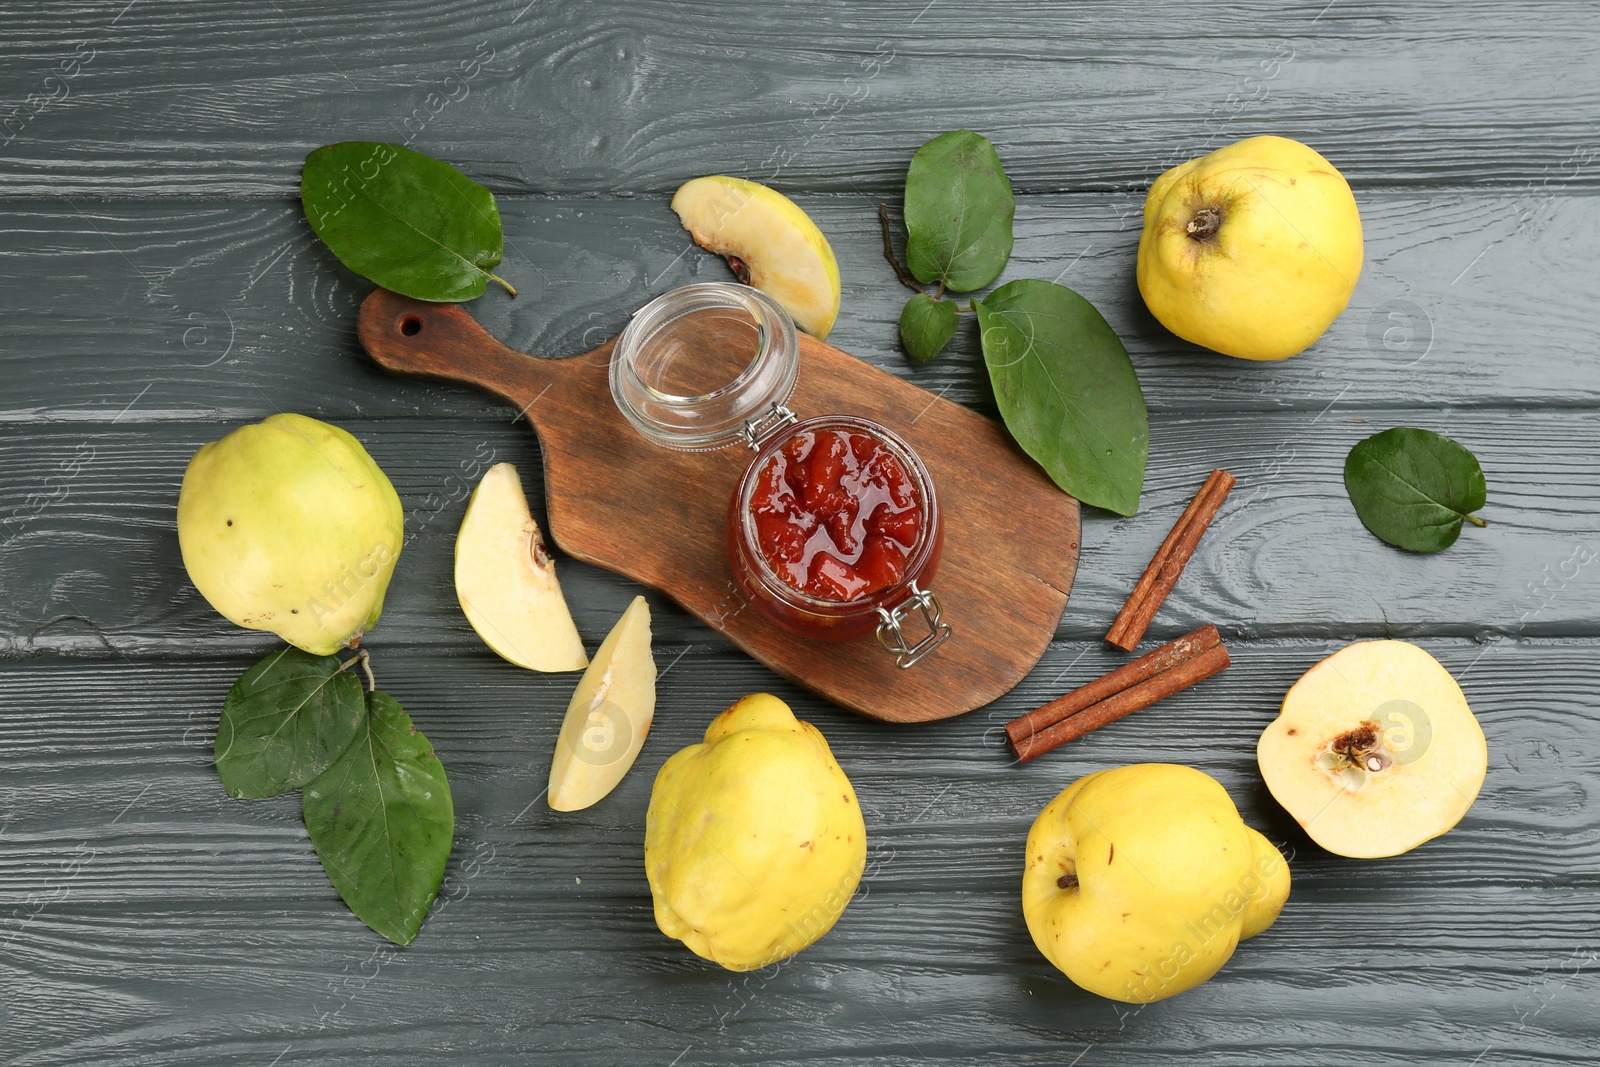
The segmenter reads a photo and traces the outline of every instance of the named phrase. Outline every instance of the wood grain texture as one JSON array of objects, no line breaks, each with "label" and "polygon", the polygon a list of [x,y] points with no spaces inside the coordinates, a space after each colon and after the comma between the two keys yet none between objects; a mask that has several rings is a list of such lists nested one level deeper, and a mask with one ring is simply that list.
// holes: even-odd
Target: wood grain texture
[{"label": "wood grain texture", "polygon": [[[1561,0],[1441,5],[1382,0],[1073,4],[1043,0],[748,2],[246,0],[0,0],[0,993],[0,1063],[24,1065],[582,1065],[1154,1065],[1591,1063],[1599,1040],[1600,566],[1600,375],[1595,358],[1600,20]],[[691,246],[665,201],[681,179],[721,170],[772,182],[817,218],[841,262],[846,301],[831,343],[956,402],[994,413],[971,329],[939,360],[913,367],[894,342],[901,292],[880,256],[874,206],[894,199],[913,148],[957,125],[993,138],[1019,192],[1016,252],[1005,276],[1057,279],[1092,299],[1129,346],[1155,418],[1143,512],[1129,521],[1085,510],[1083,565],[1054,645],[1017,690],[971,715],[907,729],[855,718],[777,677],[653,593],[661,703],[654,736],[617,792],[588,812],[558,817],[536,802],[574,676],[530,675],[489,654],[462,619],[450,585],[450,550],[470,486],[492,461],[514,460],[540,496],[539,447],[513,409],[473,390],[386,377],[358,351],[354,310],[369,290],[311,237],[293,198],[304,153],[340,138],[398,139],[459,164],[498,193],[518,301],[491,294],[472,310],[503,343],[556,357],[592,350],[652,294],[727,270]],[[220,696],[272,640],[226,625],[182,575],[171,519],[180,476],[195,446],[281,408],[349,425],[391,474],[406,504],[408,543],[373,648],[380,678],[439,747],[456,793],[460,834],[441,903],[410,950],[388,949],[340,905],[314,859],[293,800],[227,801],[208,762]],[[1034,812],[1082,772],[1149,759],[1190,763],[1219,777],[1250,822],[1293,851],[1294,893],[1284,917],[1199,990],[1137,1012],[1078,992],[1032,949],[1017,906],[1021,842]],[[640,864],[642,817],[654,769],[735,697],[775,690],[826,733],[860,793],[873,845],[864,891],[832,934],[783,967],[738,977],[707,965],[656,932]],[[1321,149],[1355,182],[1368,256],[1352,305],[1314,349],[1278,366],[1245,365],[1177,342],[1145,312],[1132,283],[1137,216],[1147,184],[1165,167],[1250,133],[1295,135]],[[1458,829],[1406,856],[1360,864],[1321,853],[1268,797],[1253,763],[1254,738],[1305,667],[1354,637],[1415,637],[1459,677],[1490,741],[1486,789]],[[1127,660],[1099,637],[1196,483],[1220,464],[1242,482],[1150,631],[1147,647],[1209,620],[1221,624],[1235,663],[1216,678],[1021,768],[1007,766],[1002,723]],[[1359,437],[1397,423],[1449,432],[1484,459],[1491,524],[1435,558],[1404,556],[1361,530],[1338,482],[1343,456]],[[639,587],[566,557],[561,581],[591,648]]]},{"label": "wood grain texture", "polygon": [[[324,4],[287,0],[266,8],[239,0],[210,3],[198,22],[182,3],[74,4],[66,12],[11,0],[0,7],[9,55],[0,94],[14,106],[41,99],[7,145],[0,189],[9,196],[293,196],[303,155],[320,144],[351,138],[402,141],[455,162],[499,192],[664,193],[689,176],[727,171],[805,191],[889,190],[902,180],[911,150],[940,131],[967,126],[992,138],[1020,190],[1142,189],[1160,170],[1242,136],[1267,130],[1310,141],[1361,187],[1381,184],[1596,188],[1594,113],[1600,104],[1600,26],[1556,0],[1464,9],[1392,2],[1298,3],[1271,10],[1238,0],[1192,9],[1151,0],[1111,6],[977,0],[957,8],[915,0],[756,5],[723,0],[568,5],[514,0]],[[46,84],[63,58],[93,53],[74,78]]]},{"label": "wood grain texture", "polygon": [[[239,911],[192,904],[141,911],[134,920],[96,909],[60,909],[32,927],[28,959],[48,955],[62,973],[39,972],[12,1009],[13,1022],[29,1028],[15,1049],[17,1061],[31,1065],[279,1063],[352,1065],[394,1063],[730,1064],[896,1064],[934,1062],[1058,1065],[1091,1049],[1089,1062],[1337,1065],[1352,1025],[1373,1041],[1366,1063],[1461,1065],[1493,1049],[1496,1064],[1586,1063],[1596,983],[1587,949],[1574,953],[1599,898],[1591,890],[1552,894],[1536,935],[1493,948],[1461,929],[1482,921],[1516,924],[1526,903],[1520,893],[1485,891],[1471,913],[1445,893],[1385,894],[1380,904],[1410,927],[1404,942],[1353,950],[1339,932],[1371,921],[1371,904],[1338,896],[1308,903],[1235,957],[1200,1000],[1135,1011],[1093,998],[1046,971],[1011,904],[988,895],[960,901],[934,891],[859,902],[810,956],[776,971],[743,978],[635,948],[636,939],[656,937],[647,906],[573,886],[568,899],[540,904],[536,919],[513,905],[494,906],[457,881],[458,901],[433,919],[431,942],[399,957],[329,930],[293,903],[276,911],[273,942],[251,936]],[[182,922],[209,951],[181,950],[150,932]],[[1289,955],[1338,960],[1340,966],[1284,968]],[[1415,961],[1416,974],[1395,973],[1390,962],[1398,952]],[[1481,1005],[1469,1028],[1454,1021],[1463,1004]],[[875,930],[867,904],[899,916]],[[548,933],[589,930],[572,941]]]},{"label": "wood grain texture", "polygon": [[[937,595],[948,637],[904,670],[870,632],[848,641],[808,641],[784,630],[741,590],[729,564],[727,517],[745,471],[758,458],[737,442],[718,451],[680,452],[653,444],[628,423],[614,401],[608,375],[615,339],[581,356],[558,360],[530,356],[497,343],[462,306],[430,304],[378,289],[363,302],[357,331],[373,361],[394,373],[453,381],[489,390],[522,412],[539,435],[549,532],[564,552],[660,590],[764,664],[844,706],[885,721],[916,722],[951,717],[988,703],[1013,688],[1037,661],[1060,621],[1076,568],[1080,535],[1078,502],[1060,491],[994,421],[903,381],[809,336],[799,335],[794,393],[780,400],[803,419],[842,414],[871,420],[904,440],[926,465],[937,497],[946,566],[917,584]],[[934,630],[914,614],[907,620],[903,648],[934,638]],[[695,341],[719,348],[702,316]],[[681,330],[674,342],[693,344]]]},{"label": "wood grain texture", "polygon": [[[513,410],[476,391],[389,378],[364,359],[354,338],[355,311],[372,286],[344,270],[308,229],[298,205],[62,203],[0,207],[0,286],[8,329],[0,347],[0,419],[8,421],[105,421],[198,420],[245,421],[279,408],[330,418],[413,414],[511,418]],[[1600,197],[1379,193],[1362,195],[1368,260],[1350,306],[1312,350],[1280,363],[1256,364],[1201,350],[1167,333],[1144,308],[1133,282],[1141,194],[1025,197],[1018,204],[1016,250],[1001,281],[1034,276],[1073,286],[1100,309],[1131,351],[1151,411],[1174,413],[1273,410],[1339,411],[1353,407],[1598,406],[1600,398],[1589,309],[1600,301],[1600,281],[1590,264],[1600,241]],[[469,306],[498,339],[514,348],[560,358],[586,352],[621,330],[631,312],[657,294],[688,282],[731,278],[722,261],[694,247],[663,196],[623,201],[500,199],[508,239],[502,272],[523,294],[515,301],[496,291]],[[917,366],[900,352],[896,325],[905,294],[882,259],[873,197],[801,197],[834,246],[844,282],[844,304],[830,343],[950,399],[994,414],[993,397],[970,322],[940,358]],[[44,352],[54,373],[29,373]]]},{"label": "wood grain texture", "polygon": [[[1236,644],[1234,670],[1025,767],[1011,766],[998,728],[1013,712],[1122,658],[1095,640],[1058,644],[1017,692],[986,712],[908,730],[852,717],[777,679],[739,653],[692,651],[663,677],[656,727],[635,769],[609,799],[581,813],[551,813],[538,799],[570,677],[532,675],[488,656],[448,657],[400,648],[374,650],[380,679],[426,730],[451,774],[459,832],[441,903],[414,947],[398,952],[360,927],[331,893],[307,844],[293,797],[245,803],[226,798],[208,761],[218,704],[246,659],[160,657],[73,665],[37,660],[0,665],[0,809],[6,813],[0,863],[0,994],[10,1011],[15,1061],[29,1064],[269,1062],[288,1047],[284,1062],[564,1062],[681,1062],[876,1063],[983,1058],[1004,1064],[1068,1062],[1090,1043],[1110,1062],[1339,1063],[1330,1047],[1357,1017],[1377,1063],[1462,1063],[1493,1045],[1504,1063],[1581,1057],[1599,1032],[1593,910],[1600,905],[1600,823],[1585,799],[1600,787],[1589,709],[1600,675],[1594,642],[1529,641],[1501,649],[1449,638],[1424,643],[1461,680],[1489,738],[1491,771],[1480,799],[1457,830],[1402,858],[1360,863],[1314,847],[1261,788],[1250,744],[1293,679],[1339,643],[1271,641]],[[1296,886],[1283,918],[1199,992],[1140,1012],[1078,992],[1036,956],[1016,906],[1021,844],[1036,810],[1074,778],[1105,765],[1180,759],[1218,776],[1254,825],[1290,853]],[[871,841],[863,889],[834,932],[800,958],[753,976],[733,976],[699,960],[655,931],[640,856],[650,778],[672,751],[693,741],[724,701],[770,687],[822,728],[860,795]],[[1549,680],[1535,700],[1525,691],[1528,676]]]}]

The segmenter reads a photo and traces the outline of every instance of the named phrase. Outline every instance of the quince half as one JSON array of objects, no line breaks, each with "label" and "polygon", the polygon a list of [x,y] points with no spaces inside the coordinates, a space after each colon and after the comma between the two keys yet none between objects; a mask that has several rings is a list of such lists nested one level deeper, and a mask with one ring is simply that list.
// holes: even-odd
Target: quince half
[{"label": "quince half", "polygon": [[1487,746],[1484,734],[1454,677],[1425,650],[1401,640],[1355,642],[1315,665],[1289,689],[1279,715],[1261,734],[1257,751],[1260,770],[1271,793],[1321,847],[1340,855],[1357,858],[1387,857],[1403,853],[1453,828],[1476,800],[1487,773]]},{"label": "quince half", "polygon": [[1272,843],[1242,821],[1231,798],[1219,783],[1199,770],[1172,764],[1139,764],[1091,773],[1068,787],[1044,808],[1031,828],[1022,888],[1023,913],[1035,944],[1047,959],[1078,985],[1101,996],[1130,1003],[1148,1003],[1172,996],[1207,981],[1232,956],[1238,942],[1266,930],[1280,913],[1290,889],[1289,867]]},{"label": "quince half", "polygon": [[866,864],[866,830],[855,792],[818,729],[797,719],[784,701],[763,692],[744,697],[713,719],[702,742],[673,754],[656,777],[646,818],[645,865],[659,928],[701,956],[736,972],[762,968],[799,952],[830,930],[855,892]]},{"label": "quince half", "polygon": [[1229,355],[1254,360],[1280,360],[1300,352],[1317,340],[1349,303],[1363,263],[1362,225],[1354,196],[1340,171],[1313,149],[1296,141],[1272,135],[1248,138],[1166,171],[1153,183],[1146,197],[1137,262],[1137,284],[1150,311],[1165,327],[1186,340]]},{"label": "quince half", "polygon": [[177,507],[177,526],[183,561],[191,580],[214,608],[239,626],[276,633],[290,644],[316,655],[328,655],[353,642],[376,623],[403,543],[404,512],[392,484],[358,441],[341,428],[298,414],[277,414],[202,446],[192,457],[184,476]]},{"label": "quince half", "polygon": [[766,292],[781,304],[799,328],[819,339],[825,339],[837,317],[841,301],[841,282],[837,263],[827,239],[804,211],[782,194],[764,185],[735,177],[717,175],[693,179],[678,189],[670,205],[698,245],[725,258],[739,281]]}]

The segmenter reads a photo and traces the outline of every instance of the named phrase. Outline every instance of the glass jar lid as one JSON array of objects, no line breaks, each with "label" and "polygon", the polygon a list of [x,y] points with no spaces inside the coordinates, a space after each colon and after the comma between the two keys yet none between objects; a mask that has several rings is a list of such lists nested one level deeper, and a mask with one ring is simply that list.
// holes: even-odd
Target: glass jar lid
[{"label": "glass jar lid", "polygon": [[748,286],[727,282],[709,282],[684,286],[661,295],[637,310],[614,346],[610,366],[610,386],[616,406],[639,432],[655,444],[682,451],[716,450],[748,440],[750,427],[790,398],[798,372],[799,353],[797,333],[789,314],[767,294]]}]

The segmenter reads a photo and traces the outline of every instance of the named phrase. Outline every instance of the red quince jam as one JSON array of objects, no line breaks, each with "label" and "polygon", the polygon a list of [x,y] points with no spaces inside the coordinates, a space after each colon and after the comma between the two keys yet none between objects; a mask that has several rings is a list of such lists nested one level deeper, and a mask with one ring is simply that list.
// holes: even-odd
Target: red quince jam
[{"label": "red quince jam", "polygon": [[876,436],[848,430],[823,429],[797,433],[772,454],[758,473],[750,503],[759,549],[771,569],[793,588],[821,600],[848,601],[868,596],[895,584],[904,574],[906,560],[923,531],[922,501],[902,462]]}]

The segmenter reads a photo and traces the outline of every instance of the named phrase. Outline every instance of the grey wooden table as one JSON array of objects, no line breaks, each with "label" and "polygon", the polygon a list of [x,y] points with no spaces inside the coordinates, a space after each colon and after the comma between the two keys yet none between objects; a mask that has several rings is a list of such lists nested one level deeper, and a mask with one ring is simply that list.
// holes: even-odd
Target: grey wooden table
[{"label": "grey wooden table", "polygon": [[[1468,3],[822,3],[793,7],[720,1],[397,0],[375,3],[0,0],[0,1050],[0,1062],[20,1064],[1261,1064],[1593,1062],[1600,1037],[1600,608],[1600,375],[1594,338],[1600,217],[1600,18],[1589,4],[1509,0]],[[638,765],[611,798],[581,814],[552,814],[538,798],[572,676],[534,676],[489,654],[457,609],[449,561],[473,459],[514,460],[538,495],[538,443],[513,411],[471,391],[383,376],[358,351],[352,320],[368,285],[342,269],[311,234],[295,201],[300,161],[317,144],[356,138],[403,141],[455,163],[498,195],[517,301],[491,291],[473,309],[506,342],[546,355],[579,352],[612,334],[649,295],[727,271],[689,244],[666,200],[682,179],[719,171],[770,181],[813,214],[838,252],[846,293],[834,343],[882,367],[992,414],[993,402],[969,333],[934,364],[911,366],[897,350],[899,290],[879,254],[874,205],[895,195],[914,147],[956,126],[993,139],[1018,191],[1016,254],[1005,276],[1059,279],[1093,299],[1129,345],[1152,412],[1151,468],[1136,519],[1085,510],[1082,567],[1055,641],[1032,676],[997,704],[943,724],[901,729],[859,720],[785,683],[655,595],[660,711]],[[362,439],[399,488],[411,535],[371,648],[380,678],[435,742],[454,786],[458,833],[440,904],[411,949],[393,950],[345,910],[317,864],[293,799],[229,801],[209,763],[217,710],[229,683],[275,641],[225,624],[184,576],[173,515],[184,463],[199,444],[279,409],[336,421]],[[1220,778],[1250,821],[1291,853],[1296,888],[1282,919],[1200,990],[1139,1010],[1079,992],[1031,946],[1018,906],[1024,833],[1046,800],[1090,769],[1153,759],[1192,764]],[[641,861],[643,815],[655,769],[734,697],[774,690],[823,730],[862,797],[872,845],[862,892],[827,938],[781,967],[736,977],[657,933]],[[1181,344],[1147,315],[1132,283],[1138,212],[1148,181],[1172,163],[1261,131],[1309,141],[1352,179],[1366,222],[1368,261],[1351,306],[1316,348],[1281,365],[1246,365]],[[1490,740],[1490,774],[1476,806],[1449,836],[1392,861],[1344,861],[1315,847],[1263,790],[1253,742],[1298,674],[1345,641],[1387,635],[1417,640],[1460,678]],[[1227,634],[1236,665],[1217,679],[1022,769],[1008,766],[997,725],[1120,662],[1098,639],[1166,528],[1213,465],[1234,470],[1241,484],[1151,633],[1164,638],[1212,620]],[[1396,423],[1446,430],[1480,455],[1489,483],[1488,525],[1434,558],[1403,555],[1364,533],[1342,492],[1341,461],[1354,441]],[[562,582],[591,648],[638,589],[566,559]]]}]

